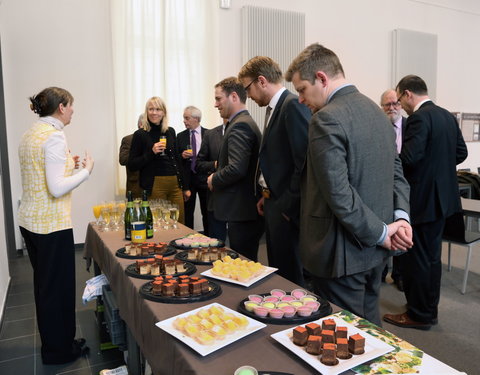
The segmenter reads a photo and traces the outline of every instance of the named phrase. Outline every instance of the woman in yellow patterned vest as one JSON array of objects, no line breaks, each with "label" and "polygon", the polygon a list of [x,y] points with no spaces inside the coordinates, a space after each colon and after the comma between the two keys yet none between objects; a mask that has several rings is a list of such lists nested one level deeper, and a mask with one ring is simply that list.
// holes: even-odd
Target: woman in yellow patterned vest
[{"label": "woman in yellow patterned vest", "polygon": [[[80,168],[79,156],[72,156],[68,148],[63,128],[70,123],[73,112],[73,96],[67,91],[61,88],[51,87],[30,98],[31,103],[30,107],[40,118],[22,137],[19,147],[23,193],[18,214],[20,230],[25,241],[33,269],[34,291],[37,319],[42,345],[41,352],[43,364],[57,364],[71,362],[88,351],[84,339],[75,339],[75,266],[73,233],[71,219],[71,191],[89,178],[94,162],[87,152]],[[74,168],[80,170],[74,174]]]}]

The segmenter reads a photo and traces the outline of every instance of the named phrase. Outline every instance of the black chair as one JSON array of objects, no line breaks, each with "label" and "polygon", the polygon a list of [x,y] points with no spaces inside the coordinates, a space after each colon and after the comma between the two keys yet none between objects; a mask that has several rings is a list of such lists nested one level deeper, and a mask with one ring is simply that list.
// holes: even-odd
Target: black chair
[{"label": "black chair", "polygon": [[442,239],[448,243],[448,271],[451,271],[451,244],[467,247],[467,256],[465,266],[462,286],[461,293],[465,295],[472,249],[472,248],[476,243],[480,242],[480,233],[467,231],[465,229],[464,215],[460,212],[453,215],[447,219]]}]

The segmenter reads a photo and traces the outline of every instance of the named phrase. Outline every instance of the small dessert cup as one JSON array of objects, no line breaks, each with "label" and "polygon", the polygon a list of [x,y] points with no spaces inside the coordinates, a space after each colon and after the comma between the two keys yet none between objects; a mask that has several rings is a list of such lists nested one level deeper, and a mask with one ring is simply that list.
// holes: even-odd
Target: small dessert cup
[{"label": "small dessert cup", "polygon": [[294,289],[291,293],[292,296],[299,300],[303,297],[309,294],[308,293],[305,289]]},{"label": "small dessert cup", "polygon": [[256,306],[255,308],[254,306],[254,311],[255,315],[259,316],[260,317],[266,317],[268,314],[269,309],[266,308],[261,306]]},{"label": "small dessert cup", "polygon": [[305,306],[311,307],[313,312],[319,311],[318,310],[321,304],[317,301],[307,301],[306,303],[305,301]]},{"label": "small dessert cup", "polygon": [[271,302],[264,302],[260,305],[263,307],[268,309],[272,309],[276,307],[275,303]]},{"label": "small dessert cup", "polygon": [[274,309],[269,310],[269,315],[270,317],[275,319],[279,319],[283,318],[284,314],[284,312],[283,310],[274,308]]},{"label": "small dessert cup", "polygon": [[283,306],[279,308],[284,312],[284,318],[292,318],[296,313],[296,309],[294,306],[286,305],[288,306]]},{"label": "small dessert cup", "polygon": [[302,317],[307,317],[311,315],[313,310],[312,309],[311,307],[305,306],[301,306],[297,308],[297,314]]},{"label": "small dessert cup", "polygon": [[298,300],[295,300],[288,303],[291,303],[289,304],[297,308],[305,305],[304,304],[303,302]]},{"label": "small dessert cup", "polygon": [[303,297],[300,300],[304,302],[311,301],[317,301],[317,297],[312,295],[307,295]]},{"label": "small dessert cup", "polygon": [[294,300],[296,300],[296,298],[294,296],[290,295],[285,295],[280,298],[282,302],[283,301],[290,302]]},{"label": "small dessert cup", "polygon": [[259,306],[258,303],[251,301],[245,301],[244,304],[245,309],[250,312],[253,312],[255,307],[258,306]]},{"label": "small dessert cup", "polygon": [[248,297],[249,301],[250,301],[254,302],[259,303],[263,302],[263,297],[259,295],[249,295]]},{"label": "small dessert cup", "polygon": [[280,298],[286,295],[286,292],[284,290],[278,289],[274,289],[270,291],[270,294],[273,296],[279,297]]},{"label": "small dessert cup", "polygon": [[234,375],[258,375],[258,372],[254,367],[250,366],[246,365],[248,366],[242,366],[235,370],[235,371]]},{"label": "small dessert cup", "polygon": [[265,302],[270,302],[277,303],[279,301],[279,297],[271,295],[269,296],[265,296],[263,300]]}]

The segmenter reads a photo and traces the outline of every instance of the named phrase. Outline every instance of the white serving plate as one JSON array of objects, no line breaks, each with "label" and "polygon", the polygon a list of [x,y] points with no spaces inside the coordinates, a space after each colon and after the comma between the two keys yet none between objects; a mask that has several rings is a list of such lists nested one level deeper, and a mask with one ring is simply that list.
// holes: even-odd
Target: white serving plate
[{"label": "white serving plate", "polygon": [[395,349],[388,344],[376,338],[341,319],[334,316],[328,316],[321,319],[308,323],[316,323],[321,325],[323,320],[327,319],[331,319],[335,320],[337,326],[345,326],[348,330],[348,336],[358,333],[365,338],[365,352],[361,355],[353,355],[352,358],[344,360],[340,359],[338,364],[334,366],[325,366],[320,360],[320,356],[307,353],[304,347],[295,345],[292,340],[293,332],[293,327],[271,335],[271,337],[291,351],[318,371],[323,375],[336,375],[348,370],[363,363],[378,357]]},{"label": "white serving plate", "polygon": [[213,274],[211,269],[209,269],[201,273],[201,275],[206,276],[210,278],[216,279],[248,287],[260,280],[273,273],[279,269],[277,268],[270,267],[266,266],[263,266],[264,270],[257,276],[245,282],[243,282],[229,278],[224,277]]},{"label": "white serving plate", "polygon": [[[207,305],[173,317],[156,323],[157,326],[189,346],[203,356],[205,356],[222,348],[244,337],[265,327],[266,325],[254,319],[252,319],[229,308],[217,303],[214,303]],[[231,334],[226,335],[224,339],[216,341],[210,345],[203,345],[199,343],[194,339],[188,336],[181,331],[174,328],[173,321],[178,318],[191,315],[202,309],[208,309],[213,306],[218,306],[224,309],[224,311],[235,315],[245,317],[248,321],[248,325],[244,328]]]}]

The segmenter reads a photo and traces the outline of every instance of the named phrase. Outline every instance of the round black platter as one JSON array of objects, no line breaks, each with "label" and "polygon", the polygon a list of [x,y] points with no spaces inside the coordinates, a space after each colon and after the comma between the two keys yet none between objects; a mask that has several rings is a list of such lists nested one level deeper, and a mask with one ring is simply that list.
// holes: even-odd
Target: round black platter
[{"label": "round black platter", "polygon": [[[302,324],[311,321],[317,320],[321,318],[331,314],[332,308],[327,300],[323,299],[321,297],[315,296],[319,299],[316,300],[321,304],[318,310],[307,317],[303,317],[296,315],[290,318],[280,318],[262,317],[257,316],[253,311],[247,311],[243,303],[249,300],[246,298],[241,301],[240,302],[237,310],[243,314],[255,319],[264,323],[271,324],[287,325],[292,324]],[[266,296],[271,294],[265,292],[264,294],[260,294],[260,296]]]},{"label": "round black platter", "polygon": [[[183,261],[190,262],[194,264],[201,265],[212,265],[212,261],[207,262],[198,260],[194,260],[188,259],[188,250],[184,250],[176,253],[175,258],[176,258]],[[233,259],[238,258],[239,255],[235,251],[227,249],[227,255],[228,255]]]},{"label": "round black platter", "polygon": [[[155,275],[147,274],[149,275],[142,275],[137,272],[136,267],[136,263],[132,263],[125,269],[125,273],[129,276],[142,279],[153,279],[158,276],[165,276],[165,274]],[[185,266],[184,266],[186,270],[185,272],[179,272],[172,275],[173,277],[177,277],[183,275],[190,275],[196,272],[196,267],[192,263],[186,262],[185,261]]]},{"label": "round black platter", "polygon": [[194,302],[199,302],[209,300],[218,296],[222,293],[221,286],[211,281],[208,281],[210,292],[198,295],[182,297],[178,296],[167,297],[153,294],[152,291],[152,282],[148,282],[143,285],[140,289],[140,293],[143,298],[153,301],[157,302],[173,304],[182,304]]},{"label": "round black platter", "polygon": [[[184,250],[188,250],[192,248],[190,247],[189,247],[178,245],[175,242],[176,240],[185,238],[186,237],[182,237],[170,241],[168,246],[172,246],[178,249]],[[218,241],[218,245],[213,247],[225,247],[225,242],[219,239],[217,239]]]},{"label": "round black platter", "polygon": [[[118,257],[126,259],[145,259],[155,257],[153,256],[157,254],[142,255],[132,256],[128,254],[125,253],[125,247],[124,247],[117,250],[115,255]],[[169,256],[175,254],[177,250],[175,247],[169,245],[168,244],[167,249],[164,253],[158,255],[166,256]]]}]

